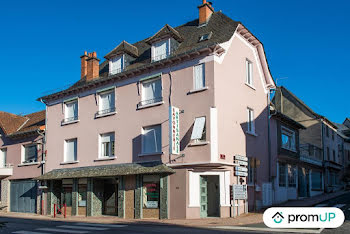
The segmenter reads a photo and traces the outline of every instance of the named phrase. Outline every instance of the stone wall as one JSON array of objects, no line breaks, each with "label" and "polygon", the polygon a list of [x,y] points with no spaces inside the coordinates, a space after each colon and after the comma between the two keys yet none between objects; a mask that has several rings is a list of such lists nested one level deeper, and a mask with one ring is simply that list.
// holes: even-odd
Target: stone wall
[{"label": "stone wall", "polygon": [[10,203],[8,202],[9,196],[9,180],[3,180],[5,179],[1,180],[1,193],[0,210],[1,212],[5,212],[8,211],[9,207],[8,204]]},{"label": "stone wall", "polygon": [[162,219],[168,219],[168,176],[166,175],[162,175],[160,179],[160,205],[159,218]]}]

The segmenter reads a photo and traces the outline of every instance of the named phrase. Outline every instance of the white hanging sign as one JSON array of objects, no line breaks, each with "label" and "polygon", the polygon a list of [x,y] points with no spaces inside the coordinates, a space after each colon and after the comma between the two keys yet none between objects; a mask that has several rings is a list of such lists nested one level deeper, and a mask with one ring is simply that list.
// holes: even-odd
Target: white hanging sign
[{"label": "white hanging sign", "polygon": [[169,125],[170,123],[169,132],[169,140],[170,154],[179,155],[180,153],[180,138],[179,119],[179,110],[177,107],[171,106],[169,109]]}]

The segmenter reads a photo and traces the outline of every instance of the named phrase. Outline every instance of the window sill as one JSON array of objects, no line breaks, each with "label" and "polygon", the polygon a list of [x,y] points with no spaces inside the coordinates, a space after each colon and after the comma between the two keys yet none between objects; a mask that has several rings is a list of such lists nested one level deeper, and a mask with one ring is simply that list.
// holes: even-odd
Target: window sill
[{"label": "window sill", "polygon": [[209,87],[207,86],[199,89],[193,90],[191,90],[187,93],[188,95],[200,92],[202,92],[209,89]]},{"label": "window sill", "polygon": [[247,83],[245,83],[245,85],[254,90],[255,90],[257,89],[253,86]]},{"label": "window sill", "polygon": [[101,118],[109,116],[114,115],[118,112],[115,111],[113,112],[102,114],[97,115],[99,114],[97,114],[95,115],[95,119]]},{"label": "window sill", "polygon": [[32,162],[30,163],[23,163],[18,165],[18,167],[30,166],[34,165],[38,165],[41,163],[39,162]]},{"label": "window sill", "polygon": [[311,189],[311,191],[318,191],[319,192],[324,190],[321,189]]},{"label": "window sill", "polygon": [[70,161],[68,162],[61,162],[60,165],[74,164],[76,164],[80,162],[78,161]]},{"label": "window sill", "polygon": [[146,156],[152,156],[163,155],[163,152],[155,152],[151,153],[142,153],[138,154],[139,157]]},{"label": "window sill", "polygon": [[80,122],[80,120],[76,120],[72,121],[66,122],[61,122],[61,126],[63,126],[72,124]]},{"label": "window sill", "polygon": [[296,149],[290,149],[282,146],[281,148],[285,150],[292,151],[290,152],[297,153]]},{"label": "window sill", "polygon": [[137,110],[139,110],[152,107],[154,106],[158,106],[164,104],[164,101],[160,101],[162,102],[158,102],[154,103],[141,106],[139,106],[138,105]]},{"label": "window sill", "polygon": [[103,161],[109,161],[114,160],[117,158],[114,156],[112,157],[105,157],[101,158],[103,157],[94,160],[94,162]]},{"label": "window sill", "polygon": [[257,137],[258,135],[256,133],[248,131],[246,131],[246,134],[250,134],[249,135]]},{"label": "window sill", "polygon": [[197,146],[201,146],[206,145],[210,143],[209,141],[203,141],[199,142],[194,142],[189,144],[188,146],[192,147]]}]

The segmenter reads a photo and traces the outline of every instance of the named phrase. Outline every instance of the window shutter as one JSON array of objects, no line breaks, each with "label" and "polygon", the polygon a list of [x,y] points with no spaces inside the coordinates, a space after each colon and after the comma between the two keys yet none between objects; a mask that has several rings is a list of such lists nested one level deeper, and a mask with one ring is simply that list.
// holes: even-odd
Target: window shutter
[{"label": "window shutter", "polygon": [[196,118],[195,121],[194,126],[192,131],[191,140],[197,140],[202,138],[204,128],[205,124],[205,117],[198,117],[200,118]]}]

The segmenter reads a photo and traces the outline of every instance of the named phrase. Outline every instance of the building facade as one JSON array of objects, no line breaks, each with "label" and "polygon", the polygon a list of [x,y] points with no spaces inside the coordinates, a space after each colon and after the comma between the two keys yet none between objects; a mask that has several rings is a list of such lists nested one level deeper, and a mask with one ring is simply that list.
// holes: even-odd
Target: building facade
[{"label": "building facade", "polygon": [[[133,44],[124,41],[105,56],[106,61],[101,64],[95,52],[81,55],[81,79],[71,88],[40,98],[47,106],[46,156],[45,173],[38,178],[46,188],[45,193],[46,214],[52,214],[55,206],[67,205],[67,215],[113,215],[123,218],[185,218],[230,217],[244,212],[250,200],[231,203],[230,186],[234,184],[246,184],[244,173],[236,173],[235,155],[258,159],[266,158],[268,154],[268,113],[270,89],[276,87],[270,74],[262,44],[241,23],[232,20],[220,12],[215,12],[211,4],[204,1],[199,7],[199,18],[176,28],[166,25],[153,36]],[[256,169],[257,181],[269,179],[263,170]],[[254,199],[262,203],[262,193],[256,193]],[[260,160],[261,168],[267,168],[267,161]],[[233,206],[237,208],[237,214],[233,214]]]}]

